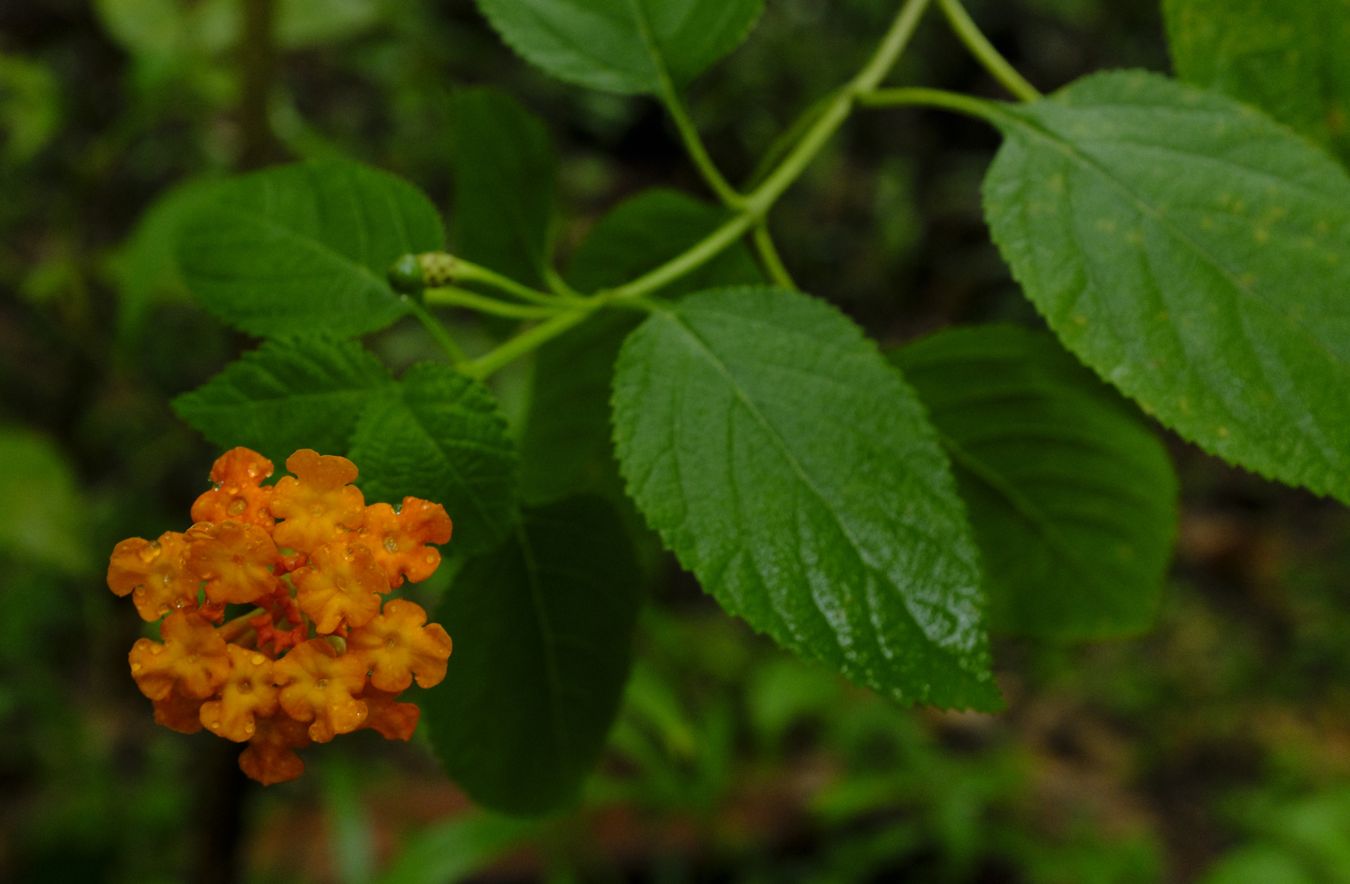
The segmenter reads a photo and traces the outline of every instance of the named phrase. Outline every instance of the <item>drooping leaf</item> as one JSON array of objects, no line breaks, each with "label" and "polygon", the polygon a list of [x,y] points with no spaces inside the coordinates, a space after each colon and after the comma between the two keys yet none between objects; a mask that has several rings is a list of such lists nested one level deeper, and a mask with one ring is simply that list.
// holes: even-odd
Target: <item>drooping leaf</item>
[{"label": "drooping leaf", "polygon": [[0,426],[0,509],[0,556],[36,564],[70,574],[81,574],[89,568],[91,560],[82,512],[82,504],[71,467],[47,439],[26,429]]},{"label": "drooping leaf", "polygon": [[351,457],[362,471],[358,483],[369,499],[396,503],[409,495],[443,504],[454,522],[453,549],[470,554],[495,547],[509,534],[518,518],[518,455],[491,393],[481,384],[441,364],[419,363],[409,368],[396,387],[396,394],[373,398],[359,418],[351,447]]},{"label": "drooping leaf", "polygon": [[[542,346],[536,355],[531,403],[522,438],[522,483],[527,499],[550,500],[581,489],[600,492],[620,489],[613,457],[609,417],[609,399],[614,362],[624,338],[640,322],[640,314],[609,311],[596,314],[575,330]],[[723,210],[674,191],[651,190],[626,201],[602,218],[574,254],[566,277],[580,291],[594,291],[630,280],[685,251],[713,230],[726,217]],[[747,246],[738,244],[657,294],[672,295],[714,286],[762,281],[762,275]]]},{"label": "drooping leaf", "polygon": [[540,813],[571,801],[603,748],[630,666],[634,627],[641,602],[638,570],[623,527],[607,503],[595,497],[573,497],[527,513],[520,528],[495,552],[467,563],[443,598],[436,617],[451,633],[456,644],[446,680],[423,701],[433,742],[450,775],[480,804],[509,813]]},{"label": "drooping leaf", "polygon": [[944,331],[894,351],[891,355],[923,402],[949,456],[980,550],[992,629],[1047,638],[1078,639],[1131,633],[1148,627],[1156,610],[1177,526],[1177,483],[1165,449],[1126,402],[1068,355],[1050,335],[1009,326],[979,326]]},{"label": "drooping leaf", "polygon": [[405,307],[385,280],[388,267],[402,254],[442,249],[445,240],[437,211],[419,191],[395,176],[346,161],[324,160],[279,167],[247,175],[223,184],[215,199],[194,211],[181,228],[177,252],[183,276],[190,290],[217,316],[247,332],[263,336],[330,334],[347,337],[381,328],[403,314]]},{"label": "drooping leaf", "polygon": [[945,457],[915,395],[859,329],[823,302],[790,291],[767,288],[731,288],[698,293],[653,313],[627,340],[616,367],[613,406],[616,451],[630,494],[665,543],[724,607],[798,654],[826,662],[853,679],[905,701],[990,709],[999,702],[989,668],[977,554]]},{"label": "drooping leaf", "polygon": [[1350,53],[1350,5],[1341,0],[1192,0],[1165,0],[1163,6],[1171,52],[1178,77],[1192,83],[1216,89],[1256,106],[1319,143],[1329,147],[1345,162],[1350,161]]},{"label": "drooping leaf", "polygon": [[312,338],[268,342],[241,357],[202,386],[173,400],[174,412],[222,449],[239,445],[255,449],[279,463],[296,450],[305,447],[332,454],[346,454],[359,413],[371,399],[392,392],[393,381],[383,364],[356,342]]},{"label": "drooping leaf", "polygon": [[556,77],[585,87],[621,93],[658,93],[664,70],[676,84],[684,84],[743,42],[762,10],[763,0],[477,0],[480,9],[507,44],[527,60]]},{"label": "drooping leaf", "polygon": [[1329,158],[1263,115],[1223,97],[1141,72],[1119,72],[1091,76],[1034,105],[989,108],[1007,138],[985,180],[985,211],[995,240],[1029,298],[1072,352],[1165,424],[1208,451],[1269,477],[1350,501],[1350,299],[1350,177]]},{"label": "drooping leaf", "polygon": [[550,253],[549,241],[555,205],[556,159],[548,132],[543,123],[509,96],[491,89],[478,88],[460,92],[452,99],[454,192],[452,243],[454,253],[529,284],[539,284]]}]

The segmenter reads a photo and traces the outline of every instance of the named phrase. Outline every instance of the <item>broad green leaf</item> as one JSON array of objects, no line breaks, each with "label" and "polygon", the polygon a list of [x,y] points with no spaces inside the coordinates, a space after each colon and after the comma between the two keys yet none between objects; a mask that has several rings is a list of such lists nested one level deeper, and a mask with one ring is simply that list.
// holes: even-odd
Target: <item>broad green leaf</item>
[{"label": "broad green leaf", "polygon": [[225,449],[239,444],[258,451],[279,463],[299,448],[310,448],[329,454],[346,454],[358,416],[369,401],[383,394],[392,395],[393,381],[381,362],[355,342],[338,342],[317,338],[268,342],[241,357],[198,389],[177,397],[172,404],[176,413],[213,443]]},{"label": "broad green leaf", "polygon": [[826,662],[851,678],[905,701],[989,709],[999,704],[989,667],[977,555],[946,459],[915,395],[858,328],[825,303],[787,290],[746,287],[701,292],[655,311],[626,341],[615,369],[613,410],[616,451],[630,494],[666,544],[722,605],[794,652]]},{"label": "broad green leaf", "polygon": [[1017,107],[987,105],[1007,137],[985,179],[985,209],[994,239],[1029,297],[1071,352],[1168,426],[1212,453],[1264,475],[1350,502],[1350,287],[1350,177],[1331,159],[1268,118],[1226,98],[1139,71],[1090,76],[1046,100]]},{"label": "broad green leaf", "polygon": [[507,94],[481,88],[460,92],[452,99],[454,192],[452,234],[453,251],[466,259],[495,269],[525,283],[538,284],[549,258],[549,242],[555,207],[556,160],[549,134],[543,123]]},{"label": "broad green leaf", "polygon": [[[539,349],[535,358],[532,399],[522,439],[522,483],[527,499],[550,500],[578,490],[605,492],[620,489],[614,462],[609,421],[609,400],[614,361],[625,336],[639,323],[640,315],[607,310],[596,315],[568,334],[554,339]],[[567,276],[572,285],[582,291],[592,291],[626,282],[678,255],[708,234],[726,218],[723,210],[674,191],[651,190],[626,201],[600,220],[572,257]],[[763,278],[747,246],[738,244],[659,293],[670,296],[716,285],[760,282]]]},{"label": "broad green leaf", "polygon": [[11,557],[74,574],[83,573],[90,565],[88,538],[84,530],[82,504],[72,469],[48,440],[34,432],[14,427],[0,427],[0,539],[0,558]]},{"label": "broad green leaf", "polygon": [[1156,612],[1177,526],[1177,483],[1165,449],[1119,396],[1069,356],[1050,335],[1009,326],[985,326],[945,330],[890,354],[921,398],[948,454],[980,549],[992,629],[1047,638],[1075,639],[1124,634],[1148,628]]},{"label": "broad green leaf", "polygon": [[396,503],[410,495],[443,504],[455,524],[452,548],[461,553],[471,554],[495,547],[509,534],[518,518],[518,467],[516,450],[492,396],[484,386],[443,365],[423,362],[411,367],[397,385],[397,394],[373,398],[359,418],[351,446],[351,457],[362,473],[358,483],[369,499]]},{"label": "broad green leaf", "polygon": [[1350,159],[1350,2],[1339,0],[1166,0],[1163,4],[1171,53],[1178,76],[1194,84],[1213,88],[1256,106],[1319,143],[1331,148],[1344,162]]},{"label": "broad green leaf", "polygon": [[527,60],[556,77],[585,87],[620,93],[659,93],[662,77],[668,75],[677,85],[687,82],[743,42],[762,11],[763,0],[477,0],[480,9],[507,44]]},{"label": "broad green leaf", "polygon": [[443,249],[444,237],[437,211],[419,191],[395,176],[346,161],[324,160],[273,168],[223,183],[216,198],[193,212],[180,229],[177,253],[185,282],[207,309],[244,331],[265,337],[323,334],[350,336],[382,328],[406,310],[385,279],[388,267],[402,254]]},{"label": "broad green leaf", "polygon": [[477,803],[509,813],[540,813],[571,801],[599,756],[615,714],[631,662],[633,633],[641,600],[638,570],[624,528],[608,504],[596,497],[574,497],[527,513],[516,534],[491,554],[467,562],[444,597],[435,617],[450,630],[456,645],[446,679],[422,701],[435,747],[449,773]]}]

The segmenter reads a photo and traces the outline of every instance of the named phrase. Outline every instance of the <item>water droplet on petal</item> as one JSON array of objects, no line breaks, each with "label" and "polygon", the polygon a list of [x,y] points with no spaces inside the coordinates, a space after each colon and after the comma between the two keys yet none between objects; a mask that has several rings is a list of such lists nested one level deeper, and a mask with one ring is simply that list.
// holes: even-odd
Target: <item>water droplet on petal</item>
[{"label": "water droplet on petal", "polygon": [[142,664],[138,662],[131,663],[131,670],[133,673],[140,672],[143,668]]},{"label": "water droplet on petal", "polygon": [[264,655],[260,654],[255,654],[251,659],[251,663],[256,666],[262,665],[266,659]]}]

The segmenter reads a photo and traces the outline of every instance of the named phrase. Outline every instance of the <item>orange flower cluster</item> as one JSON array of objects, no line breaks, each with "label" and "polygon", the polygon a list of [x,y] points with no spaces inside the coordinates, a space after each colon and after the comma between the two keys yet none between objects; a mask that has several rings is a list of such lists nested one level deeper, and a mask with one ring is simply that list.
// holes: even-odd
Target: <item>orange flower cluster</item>
[{"label": "orange flower cluster", "polygon": [[[111,556],[106,582],[117,596],[130,596],[144,621],[162,620],[161,641],[138,639],[129,655],[132,674],[142,692],[153,701],[157,723],[188,734],[205,728],[226,739],[247,744],[239,759],[244,773],[265,785],[295,779],[305,767],[296,749],[362,728],[372,728],[387,739],[409,740],[418,720],[420,708],[397,698],[414,681],[427,688],[443,680],[452,645],[449,635],[414,602],[381,598],[404,582],[429,578],[441,561],[433,545],[449,542],[453,525],[441,505],[408,496],[397,510],[384,502],[366,506],[361,492],[350,484],[358,474],[352,461],[303,449],[286,460],[290,475],[269,486],[262,483],[273,473],[273,463],[250,449],[236,448],[219,457],[211,471],[212,486],[191,507],[192,525],[186,533],[166,532],[153,542],[135,537],[118,543]],[[248,605],[253,610],[224,622],[229,605]]]}]

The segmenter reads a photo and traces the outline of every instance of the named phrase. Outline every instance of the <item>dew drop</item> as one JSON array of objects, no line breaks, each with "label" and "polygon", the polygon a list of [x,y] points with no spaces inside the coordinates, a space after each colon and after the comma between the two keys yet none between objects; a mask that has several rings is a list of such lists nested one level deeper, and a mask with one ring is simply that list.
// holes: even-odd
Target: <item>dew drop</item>
[{"label": "dew drop", "polygon": [[140,672],[143,667],[141,663],[137,662],[131,664],[131,670],[133,673]]},{"label": "dew drop", "polygon": [[157,656],[163,653],[164,649],[163,645],[152,645],[150,649],[151,654]]},{"label": "dew drop", "polygon": [[392,536],[386,536],[383,542],[383,547],[390,553],[397,553],[399,550],[399,545],[397,539]]},{"label": "dew drop", "polygon": [[215,721],[210,724],[210,729],[214,731],[218,730],[222,727],[222,723],[219,721]]},{"label": "dew drop", "polygon": [[320,679],[316,682],[316,686],[321,689],[325,689],[328,684],[328,679],[324,678]]},{"label": "dew drop", "polygon": [[424,561],[429,564],[435,564],[438,560],[438,555],[433,551],[427,553],[424,557]]},{"label": "dew drop", "polygon": [[234,516],[242,514],[247,509],[247,504],[245,500],[241,498],[237,498],[227,507],[227,514]]},{"label": "dew drop", "polygon": [[251,663],[256,666],[262,665],[266,659],[264,655],[260,654],[255,654],[251,659]]}]

